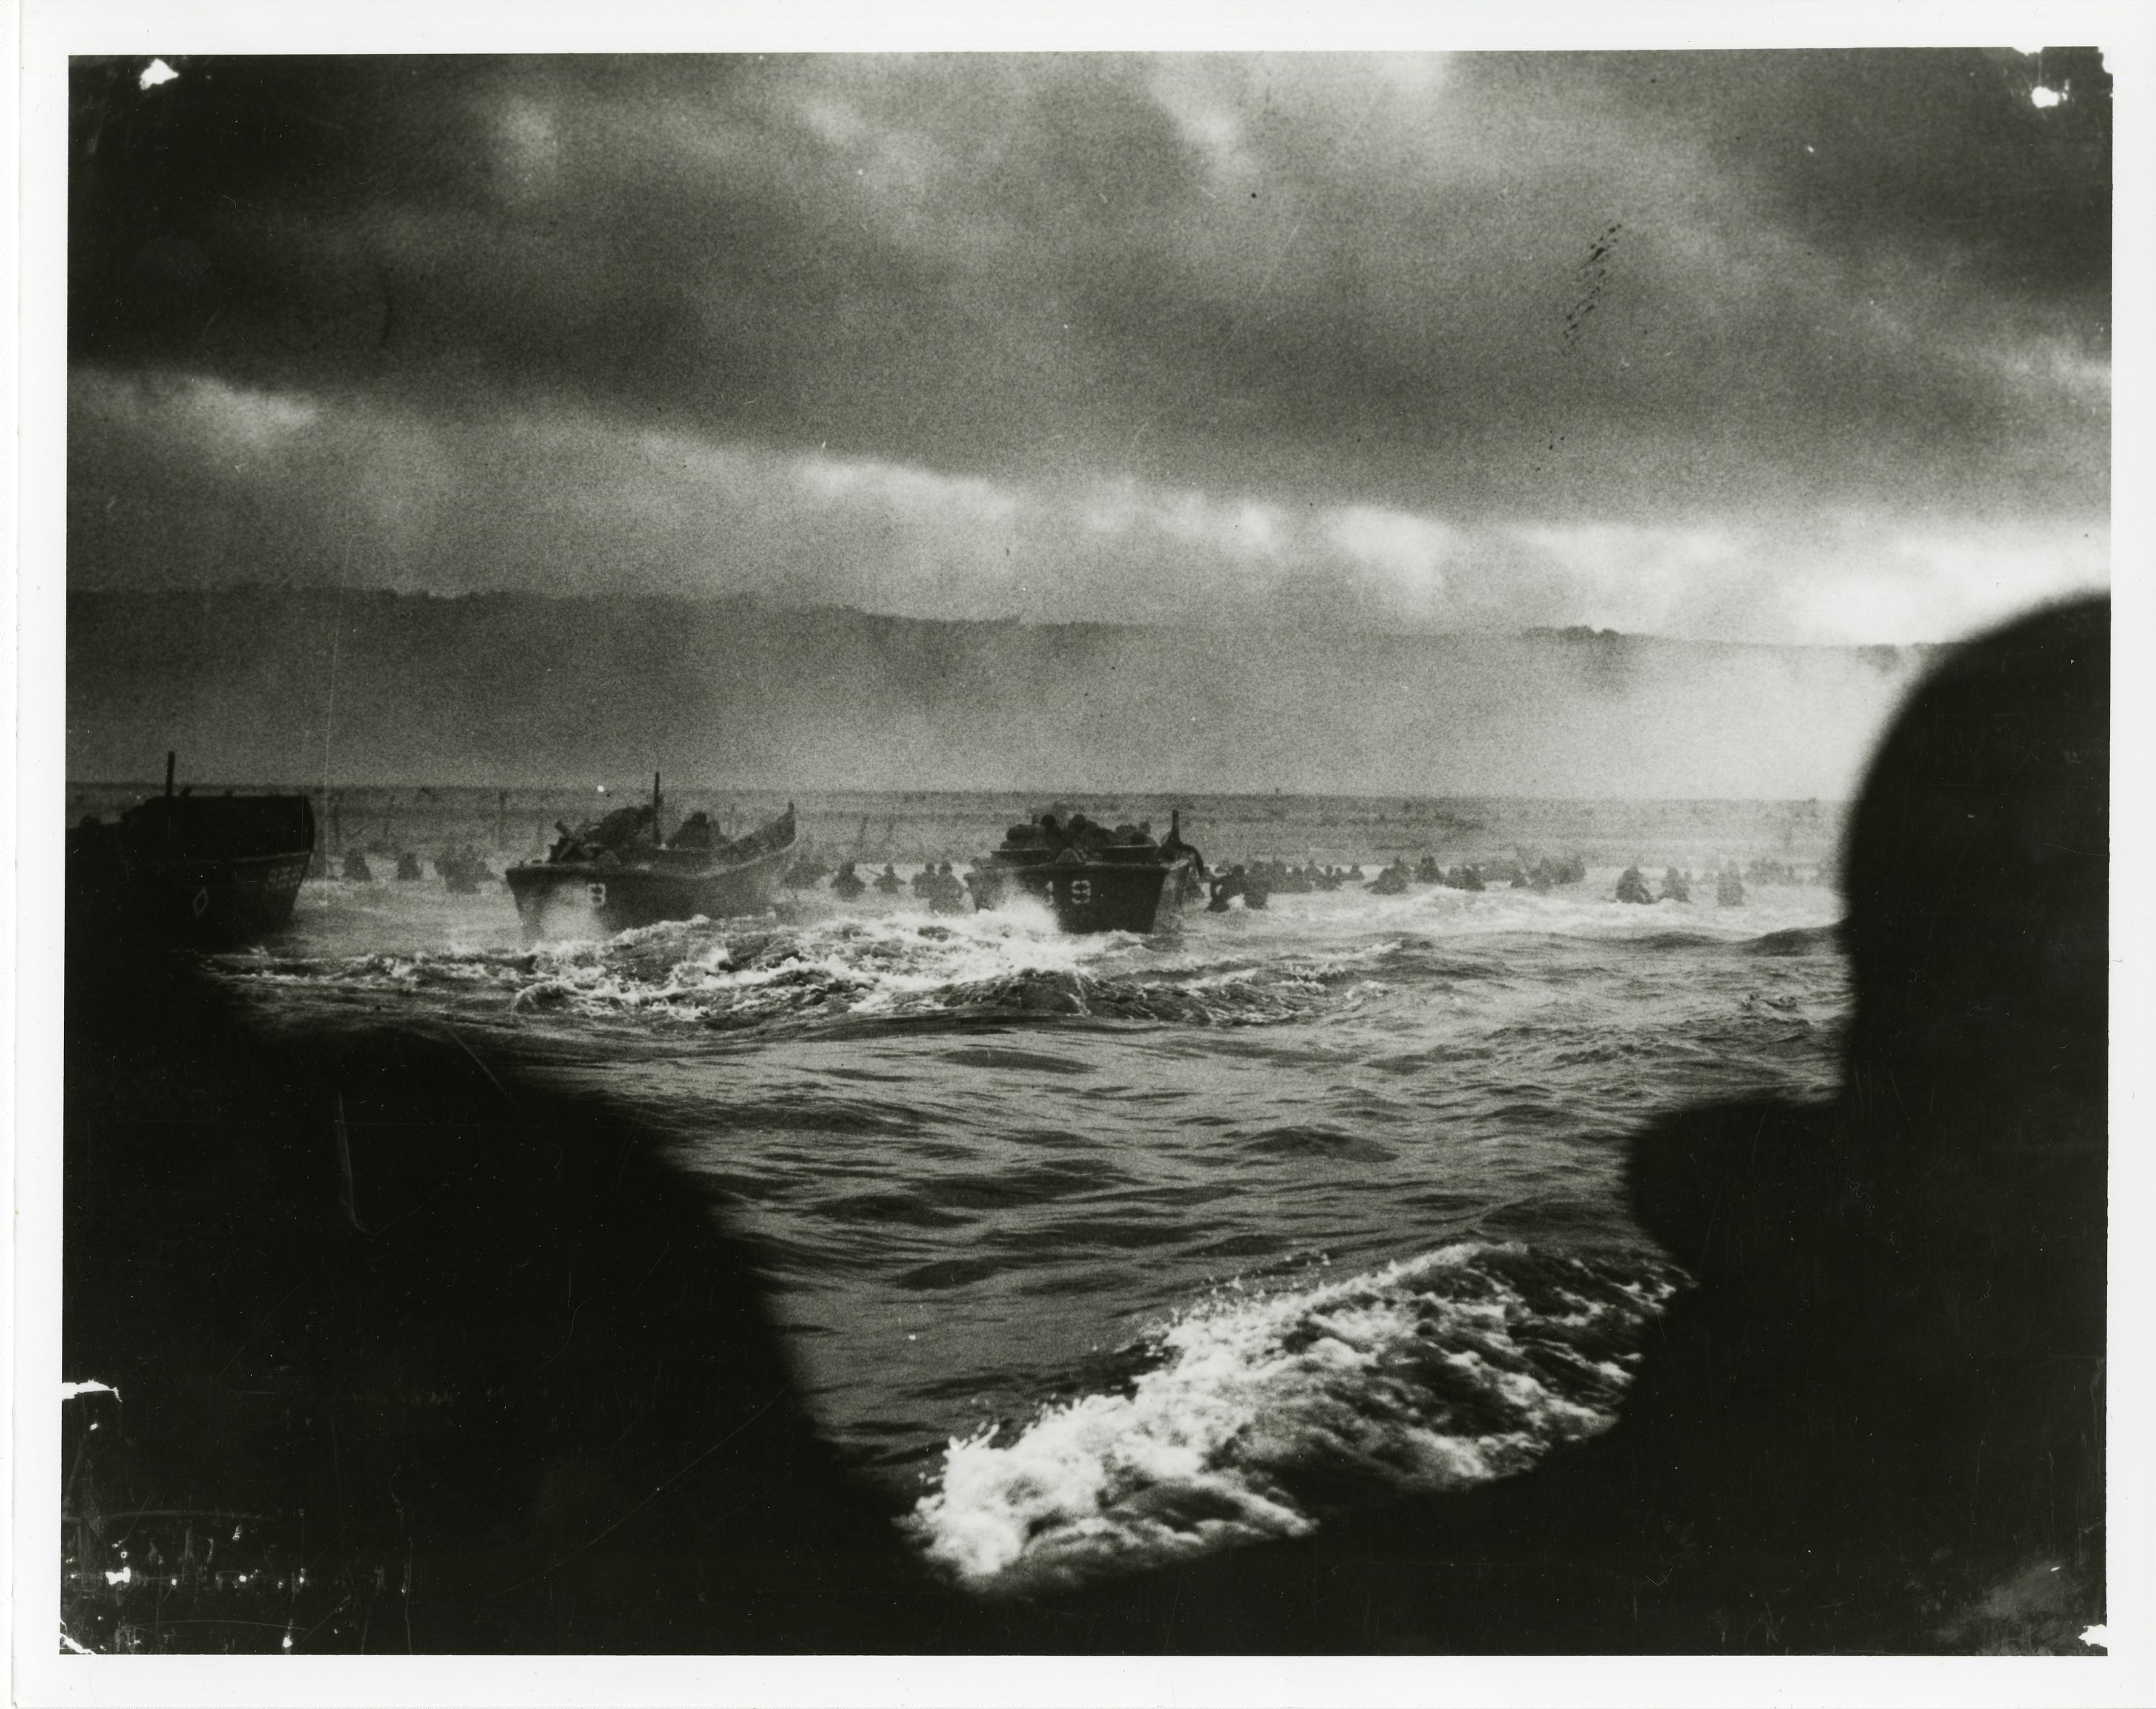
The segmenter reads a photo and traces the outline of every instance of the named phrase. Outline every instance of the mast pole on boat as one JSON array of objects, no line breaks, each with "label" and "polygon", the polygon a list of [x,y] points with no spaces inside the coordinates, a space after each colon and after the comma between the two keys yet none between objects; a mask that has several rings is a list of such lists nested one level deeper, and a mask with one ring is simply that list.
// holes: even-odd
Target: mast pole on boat
[{"label": "mast pole on boat", "polygon": [[176,759],[176,750],[168,750],[165,771],[164,792],[166,798],[170,799],[174,792]]},{"label": "mast pole on boat", "polygon": [[654,770],[653,790],[653,836],[655,847],[663,846],[661,816],[662,797],[660,773]]}]

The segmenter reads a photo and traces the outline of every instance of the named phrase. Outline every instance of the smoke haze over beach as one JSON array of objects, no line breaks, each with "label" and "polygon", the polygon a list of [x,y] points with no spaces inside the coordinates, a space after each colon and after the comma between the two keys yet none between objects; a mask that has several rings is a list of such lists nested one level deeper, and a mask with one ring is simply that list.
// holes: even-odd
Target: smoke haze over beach
[{"label": "smoke haze over beach", "polygon": [[933,620],[681,600],[423,595],[252,589],[220,594],[79,592],[70,597],[69,775],[75,779],[144,780],[174,745],[197,780],[361,783],[624,783],[660,767],[680,783],[767,788],[1086,790],[1599,797],[1846,798],[1883,722],[1927,661],[1928,648],[1773,647],[1666,641],[1575,629],[1509,636],[1432,636]]},{"label": "smoke haze over beach", "polygon": [[1704,641],[1873,644],[1950,640],[2012,609],[2108,580],[2110,91],[2098,54],[1964,51],[1568,54],[170,59],[173,77],[143,87],[140,59],[77,62],[69,237],[69,581],[77,589],[283,584],[754,598],[934,619],[1183,624],[1339,635],[1584,625]]}]

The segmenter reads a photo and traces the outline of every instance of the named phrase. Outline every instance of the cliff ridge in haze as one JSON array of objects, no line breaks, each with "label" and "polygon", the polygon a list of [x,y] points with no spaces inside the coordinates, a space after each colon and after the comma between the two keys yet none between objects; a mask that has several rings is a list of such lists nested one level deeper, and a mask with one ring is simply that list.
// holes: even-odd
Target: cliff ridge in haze
[{"label": "cliff ridge in haze", "polygon": [[813,788],[1140,788],[1451,795],[1841,797],[1856,778],[1875,735],[1922,664],[1922,648],[1781,648],[1661,640],[1575,629],[1507,636],[1383,636],[907,619],[837,608],[778,609],[738,600],[410,595],[369,590],[241,588],[208,591],[74,590],[69,597],[67,772],[74,780],[149,778],[175,746],[195,777],[247,781],[516,784],[631,778],[659,766],[686,783]]}]

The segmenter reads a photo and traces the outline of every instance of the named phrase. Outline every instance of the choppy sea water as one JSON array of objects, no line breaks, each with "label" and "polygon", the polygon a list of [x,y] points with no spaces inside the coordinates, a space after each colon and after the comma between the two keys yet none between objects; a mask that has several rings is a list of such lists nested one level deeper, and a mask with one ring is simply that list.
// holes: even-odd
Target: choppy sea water
[{"label": "choppy sea water", "polygon": [[[1265,911],[1192,912],[1154,936],[1065,937],[1038,910],[941,918],[911,899],[793,893],[769,915],[526,944],[501,886],[454,896],[438,880],[309,883],[291,933],[267,949],[218,959],[221,973],[282,1019],[312,1027],[401,1015],[506,1038],[565,1086],[600,1089],[666,1135],[685,1163],[722,1187],[734,1223],[758,1242],[811,1407],[932,1561],[988,1588],[1086,1577],[1313,1526],[1377,1491],[1463,1486],[1514,1471],[1616,1418],[1650,1317],[1684,1279],[1630,1223],[1618,1185],[1625,1136],[1665,1109],[1760,1090],[1815,1096],[1831,1087],[1848,988],[1832,926],[1832,816],[1807,804],[1383,803],[1275,798],[1188,805],[1183,828],[1214,859],[1313,854],[1374,873],[1391,853],[1430,847],[1448,862],[1516,851],[1585,853],[1588,879],[1560,890],[1276,893]],[[976,852],[1023,806],[994,797],[888,797],[811,804],[828,851],[891,854],[902,877],[933,854]],[[1743,903],[1614,902],[1618,869],[1767,859],[1795,868],[1800,882],[1752,884]],[[490,792],[404,792],[403,811],[483,837],[502,810]],[[1167,803],[1079,803],[1132,816]]]}]

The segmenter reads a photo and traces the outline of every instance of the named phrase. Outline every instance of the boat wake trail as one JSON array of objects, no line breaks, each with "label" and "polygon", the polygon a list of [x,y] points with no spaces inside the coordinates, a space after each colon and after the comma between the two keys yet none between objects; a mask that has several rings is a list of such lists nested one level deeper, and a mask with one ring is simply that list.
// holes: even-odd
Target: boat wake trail
[{"label": "boat wake trail", "polygon": [[1676,1288],[1677,1274],[1638,1259],[1621,1264],[1551,1256],[1517,1245],[1460,1243],[1341,1280],[1255,1296],[1232,1287],[1154,1333],[1144,1350],[1149,1366],[1119,1393],[1091,1393],[1049,1405],[1019,1428],[992,1424],[947,1446],[938,1487],[917,1504],[909,1524],[927,1556],[975,1587],[1012,1592],[1075,1583],[1265,1537],[1301,1535],[1317,1527],[1344,1493],[1430,1491],[1466,1486],[1522,1470],[1554,1445],[1595,1435],[1614,1422],[1641,1330]]}]

